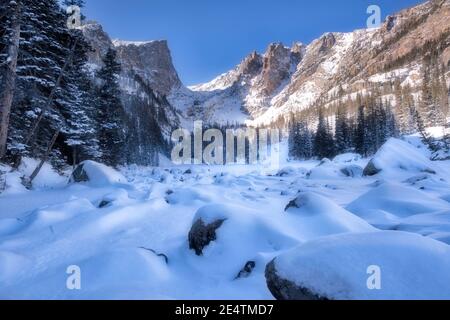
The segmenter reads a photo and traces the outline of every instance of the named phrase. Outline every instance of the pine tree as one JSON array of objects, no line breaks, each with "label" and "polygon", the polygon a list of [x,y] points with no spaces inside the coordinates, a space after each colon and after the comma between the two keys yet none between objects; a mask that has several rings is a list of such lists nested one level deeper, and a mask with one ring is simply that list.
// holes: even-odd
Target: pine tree
[{"label": "pine tree", "polygon": [[310,159],[312,157],[313,151],[312,140],[312,136],[311,132],[308,127],[308,125],[306,121],[302,120],[297,125],[298,129],[296,141],[298,153],[298,158],[304,160]]},{"label": "pine tree", "polygon": [[335,120],[335,133],[336,151],[339,153],[344,153],[348,151],[350,144],[350,129],[348,124],[347,113],[345,105],[338,105]]},{"label": "pine tree", "polygon": [[400,132],[404,133],[408,133],[410,129],[410,120],[409,122],[410,115],[409,106],[408,108],[407,103],[404,99],[404,91],[401,84],[400,80],[396,79],[394,83],[394,93],[396,106],[395,111],[396,118],[398,122]]},{"label": "pine tree", "polygon": [[103,59],[103,67],[96,73],[100,83],[97,89],[97,98],[96,105],[98,113],[97,117],[98,125],[100,151],[102,152],[102,158],[105,163],[112,165],[117,165],[123,163],[123,155],[125,135],[124,129],[125,127],[125,118],[124,111],[121,100],[121,94],[118,79],[121,69],[121,65],[117,62],[115,49],[110,48],[105,55]]},{"label": "pine tree", "polygon": [[314,155],[320,158],[332,158],[335,154],[334,144],[334,140],[332,134],[330,133],[329,126],[326,119],[324,117],[323,112],[324,111],[320,110],[319,115],[319,121],[317,131],[315,135],[314,142],[314,148],[313,146]]},{"label": "pine tree", "polygon": [[356,129],[354,136],[354,139],[355,151],[360,154],[364,156],[367,156],[368,150],[367,151],[366,140],[366,125],[365,110],[364,106],[360,106],[358,110],[357,122]]},{"label": "pine tree", "polygon": [[445,124],[444,115],[441,108],[439,98],[441,90],[439,83],[439,72],[435,71],[437,67],[435,59],[433,56],[426,56],[424,59],[421,72],[422,76],[421,95],[419,107],[419,113],[426,127],[431,127],[443,125]]}]

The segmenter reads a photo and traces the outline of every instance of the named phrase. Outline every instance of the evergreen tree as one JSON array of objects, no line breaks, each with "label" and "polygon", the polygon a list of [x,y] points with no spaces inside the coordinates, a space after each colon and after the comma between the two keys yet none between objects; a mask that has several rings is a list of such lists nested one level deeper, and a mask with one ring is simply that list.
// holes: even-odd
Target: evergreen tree
[{"label": "evergreen tree", "polygon": [[348,151],[350,144],[350,129],[348,124],[347,113],[345,105],[338,105],[336,114],[335,119],[335,135],[336,149],[337,153],[344,153]]},{"label": "evergreen tree", "polygon": [[441,86],[440,88],[439,74],[436,70],[437,67],[435,59],[432,55],[424,58],[421,71],[422,75],[421,94],[419,108],[420,115],[426,127],[430,127],[444,125],[445,123],[444,115],[442,111],[442,107],[438,104],[442,103],[440,99]]},{"label": "evergreen tree", "polygon": [[110,48],[105,55],[103,59],[103,67],[97,73],[97,77],[100,82],[96,93],[97,99],[96,104],[98,115],[97,114],[98,127],[98,138],[103,161],[108,164],[113,165],[117,165],[123,162],[123,155],[125,135],[124,129],[125,127],[125,118],[124,111],[121,100],[121,94],[118,79],[121,69],[121,65],[117,62],[115,49]]},{"label": "evergreen tree", "polygon": [[296,143],[298,146],[298,158],[304,160],[310,159],[311,158],[313,153],[312,136],[311,132],[308,127],[308,125],[306,121],[302,120],[297,124],[298,130],[297,138],[296,139]]},{"label": "evergreen tree", "polygon": [[356,126],[356,130],[354,135],[354,139],[355,151],[360,154],[364,156],[366,156],[368,152],[366,144],[366,125],[365,110],[364,106],[360,106],[358,110],[357,122]]},{"label": "evergreen tree", "polygon": [[[56,0],[45,0],[39,1],[23,0],[22,4],[24,21],[21,27],[21,39],[19,51],[17,88],[14,103],[13,111],[11,115],[10,132],[8,143],[9,151],[16,155],[23,155],[27,154],[34,157],[40,157],[47,153],[48,146],[56,131],[65,132],[67,124],[66,114],[70,107],[71,93],[79,89],[76,81],[81,75],[83,69],[79,67],[85,62],[87,45],[81,33],[66,29],[67,16]],[[61,138],[56,140],[53,160],[66,157],[66,146]],[[69,70],[73,61],[76,67]]]},{"label": "evergreen tree", "polygon": [[315,135],[314,141],[313,152],[314,150],[314,155],[320,158],[331,158],[335,155],[334,144],[334,140],[332,134],[330,133],[329,126],[326,119],[324,117],[322,109],[319,113],[319,121],[317,131]]}]

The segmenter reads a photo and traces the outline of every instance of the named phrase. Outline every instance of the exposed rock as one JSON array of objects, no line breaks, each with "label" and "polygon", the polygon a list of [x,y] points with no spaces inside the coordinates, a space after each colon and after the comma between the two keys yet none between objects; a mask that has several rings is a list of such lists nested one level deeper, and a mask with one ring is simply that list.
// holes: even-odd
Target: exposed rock
[{"label": "exposed rock", "polygon": [[365,168],[363,172],[363,175],[366,176],[373,176],[379,174],[382,170],[377,168],[374,163],[372,159]]},{"label": "exposed rock", "polygon": [[226,220],[224,219],[217,220],[209,224],[205,224],[203,220],[199,218],[193,225],[189,233],[188,240],[189,238],[189,248],[196,251],[194,252],[199,256],[203,255],[203,249],[207,246],[213,241],[217,239],[216,231],[219,229]]},{"label": "exposed rock", "polygon": [[266,95],[270,95],[286,80],[290,77],[292,64],[297,64],[300,62],[301,56],[298,52],[292,52],[290,48],[286,47],[282,43],[270,44],[267,52],[264,57],[264,63],[261,78],[261,85]]},{"label": "exposed rock", "polygon": [[388,16],[386,19],[386,30],[389,31],[390,31],[395,27],[396,21],[397,18],[394,16]]},{"label": "exposed rock", "polygon": [[245,265],[243,269],[239,272],[235,279],[245,278],[249,277],[256,266],[256,262],[254,261],[248,261]]},{"label": "exposed rock", "polygon": [[265,274],[267,285],[273,296],[278,300],[327,300],[327,299],[316,294],[307,288],[303,288],[288,280],[281,278],[277,273],[275,259],[267,265],[266,269]]},{"label": "exposed rock", "polygon": [[113,41],[119,59],[124,70],[131,70],[135,73],[141,76],[152,89],[163,95],[168,95],[172,90],[182,86],[181,82],[173,64],[171,54],[168,46],[167,41],[151,41],[139,43],[117,41]]},{"label": "exposed rock", "polygon": [[360,166],[354,165],[350,165],[345,167],[340,170],[346,177],[353,177],[351,178],[357,177],[361,177],[363,174],[363,170]]},{"label": "exposed rock", "polygon": [[110,205],[111,203],[112,202],[105,200],[103,200],[99,203],[98,208],[104,208]]},{"label": "exposed rock", "polygon": [[299,204],[297,204],[297,200],[298,198],[295,199],[289,202],[284,211],[287,212],[289,209],[294,208],[298,208],[296,209],[300,208]]},{"label": "exposed rock", "polygon": [[331,49],[336,43],[336,39],[333,33],[326,33],[321,39],[322,44],[319,50],[320,53],[324,53]]},{"label": "exposed rock", "polygon": [[71,182],[80,183],[89,181],[89,177],[85,170],[84,169],[84,164],[79,164],[73,172],[71,176]]}]

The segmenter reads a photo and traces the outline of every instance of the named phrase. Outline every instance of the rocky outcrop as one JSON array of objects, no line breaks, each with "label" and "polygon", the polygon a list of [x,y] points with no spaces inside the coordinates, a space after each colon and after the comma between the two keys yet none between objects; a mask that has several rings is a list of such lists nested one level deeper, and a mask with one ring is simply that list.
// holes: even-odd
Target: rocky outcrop
[{"label": "rocky outcrop", "polygon": [[280,43],[270,45],[264,57],[264,62],[260,84],[262,91],[266,95],[270,96],[292,75],[292,69],[297,66],[301,59],[301,49],[299,49],[298,45],[293,49],[286,47]]},{"label": "rocky outcrop", "polygon": [[116,40],[111,40],[109,36],[103,29],[101,25],[95,22],[88,22],[81,28],[86,39],[92,47],[92,51],[89,55],[89,62],[94,69],[102,66],[102,58],[109,48],[114,48],[117,52],[118,59],[121,64],[122,70],[121,82],[124,89],[134,81],[134,76],[138,75],[156,92],[163,95],[167,95],[174,89],[179,88],[182,84],[173,64],[170,50],[166,40],[156,41],[137,42]]},{"label": "rocky outcrop", "polygon": [[155,91],[163,95],[168,95],[173,90],[179,88],[182,84],[173,64],[171,53],[168,46],[167,41],[163,40],[159,41],[137,42],[127,42],[115,40],[113,43],[121,62],[124,73],[130,73],[137,74]]},{"label": "rocky outcrop", "polygon": [[267,265],[266,269],[265,274],[267,285],[270,291],[274,297],[278,300],[327,300],[327,299],[316,294],[307,288],[304,288],[287,279],[284,279],[278,275],[276,267],[276,259]]}]

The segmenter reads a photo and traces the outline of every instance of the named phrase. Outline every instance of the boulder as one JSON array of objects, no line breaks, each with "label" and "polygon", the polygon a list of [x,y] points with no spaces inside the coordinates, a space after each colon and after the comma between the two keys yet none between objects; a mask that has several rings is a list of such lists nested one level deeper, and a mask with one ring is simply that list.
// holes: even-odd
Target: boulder
[{"label": "boulder", "polygon": [[361,177],[363,174],[363,170],[360,166],[354,165],[350,165],[345,167],[344,167],[340,170],[342,174],[343,174],[347,177],[355,178],[356,177]]},{"label": "boulder", "polygon": [[445,243],[419,235],[400,231],[378,231],[366,233],[348,233],[329,236],[306,242],[291,250],[284,252],[277,257],[267,266],[265,275],[268,288],[277,299],[284,300],[315,300],[320,299],[341,300],[447,300],[450,296],[450,275],[448,271],[450,266],[450,247]]},{"label": "boulder", "polygon": [[377,168],[373,160],[371,160],[365,168],[363,172],[363,175],[366,176],[373,176],[378,174],[383,170],[378,168]]},{"label": "boulder", "polygon": [[287,279],[284,279],[278,275],[276,268],[276,259],[267,265],[266,269],[265,274],[267,285],[270,291],[274,297],[278,300],[309,300],[307,301],[316,300],[329,300],[316,294],[307,288],[304,288]]},{"label": "boulder", "polygon": [[71,175],[69,183],[86,183],[96,187],[101,187],[109,185],[123,185],[127,184],[126,178],[120,173],[114,169],[100,163],[92,161],[84,161],[77,166]]},{"label": "boulder", "polygon": [[205,223],[202,219],[198,219],[193,225],[189,233],[188,240],[189,238],[189,248],[195,251],[196,255],[200,256],[203,255],[203,249],[209,245],[213,241],[217,239],[216,231],[221,227],[225,220],[226,219],[219,219],[214,221],[210,223]]},{"label": "boulder", "polygon": [[248,261],[238,274],[235,279],[248,278],[251,274],[256,266],[256,262],[254,261]]},{"label": "boulder", "polygon": [[383,172],[383,174],[391,176],[394,174],[409,173],[421,173],[438,174],[434,168],[435,166],[428,156],[425,151],[405,141],[393,138],[391,138],[383,145],[366,167],[364,171],[364,176],[373,176]]}]

